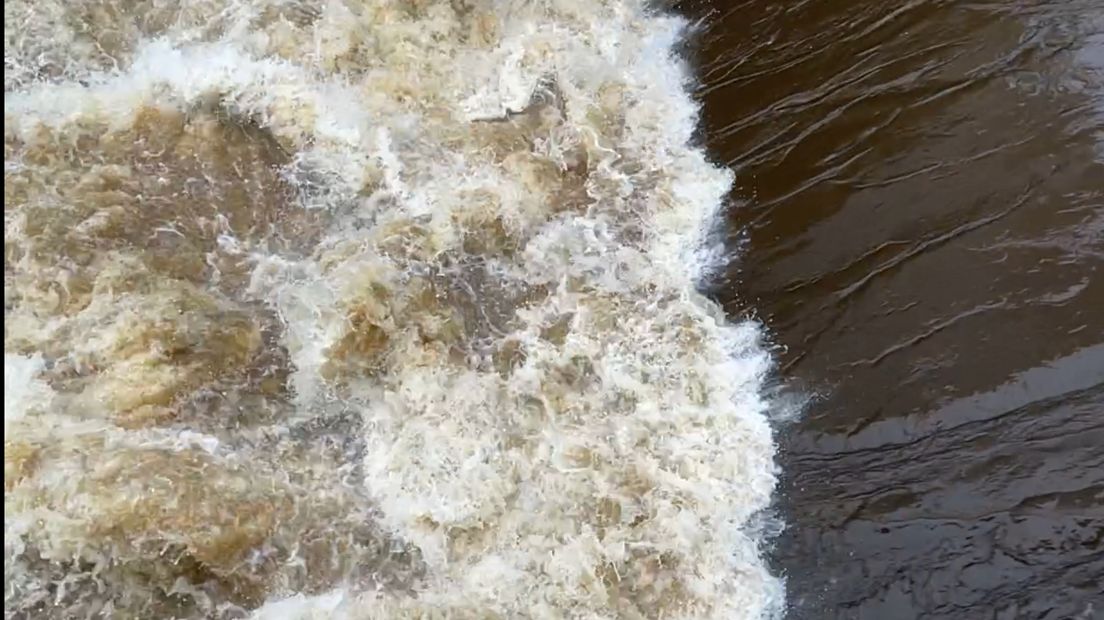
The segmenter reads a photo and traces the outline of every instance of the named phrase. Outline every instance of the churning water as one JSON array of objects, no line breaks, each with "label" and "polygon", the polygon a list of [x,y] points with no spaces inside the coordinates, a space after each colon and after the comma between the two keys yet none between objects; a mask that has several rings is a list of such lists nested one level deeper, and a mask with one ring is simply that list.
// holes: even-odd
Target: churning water
[{"label": "churning water", "polygon": [[755,524],[775,485],[774,450],[761,383],[771,364],[754,323],[728,324],[719,307],[696,291],[720,257],[708,242],[732,179],[691,142],[699,111],[687,92],[692,77],[675,52],[687,25],[636,0],[200,0],[19,0],[5,4],[5,605],[7,617],[756,618],[777,609],[781,587],[763,566]]}]

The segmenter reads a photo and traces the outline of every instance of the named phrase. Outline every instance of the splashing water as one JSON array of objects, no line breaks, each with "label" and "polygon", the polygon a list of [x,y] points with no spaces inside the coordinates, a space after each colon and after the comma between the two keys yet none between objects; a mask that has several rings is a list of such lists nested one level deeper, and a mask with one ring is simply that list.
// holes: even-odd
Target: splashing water
[{"label": "splashing water", "polygon": [[695,291],[713,259],[702,248],[732,179],[690,144],[698,110],[686,92],[687,69],[673,54],[685,24],[632,0],[329,0],[204,0],[180,4],[155,0],[12,1],[5,5],[5,604],[7,617],[510,618],[758,618],[777,609],[780,587],[764,568],[752,522],[774,489],[773,446],[760,385],[769,363],[755,324],[728,325],[719,307]]}]

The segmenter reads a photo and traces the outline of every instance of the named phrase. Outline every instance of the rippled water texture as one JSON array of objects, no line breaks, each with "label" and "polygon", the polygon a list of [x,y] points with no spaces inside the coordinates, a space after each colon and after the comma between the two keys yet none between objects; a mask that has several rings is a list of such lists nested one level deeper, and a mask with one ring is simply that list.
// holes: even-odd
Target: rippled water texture
[{"label": "rippled water texture", "polygon": [[1041,1],[753,2],[686,2],[683,9],[706,20],[699,50],[708,145],[738,172],[731,228],[742,254],[718,292],[732,313],[757,313],[771,329],[790,390],[812,396],[800,418],[781,431],[784,480],[781,503],[789,523],[774,556],[788,583],[791,618],[1104,618],[1104,7],[1094,0]]}]

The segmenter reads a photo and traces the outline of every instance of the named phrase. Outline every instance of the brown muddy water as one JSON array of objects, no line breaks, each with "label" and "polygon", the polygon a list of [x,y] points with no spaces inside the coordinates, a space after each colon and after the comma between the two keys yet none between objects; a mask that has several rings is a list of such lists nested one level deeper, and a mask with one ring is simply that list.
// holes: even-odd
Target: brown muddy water
[{"label": "brown muddy water", "polygon": [[732,173],[711,163],[693,141],[698,117],[684,63],[673,53],[685,23],[642,0],[157,0],[14,0],[5,4],[5,618],[342,620],[533,618],[757,620],[781,605],[779,582],[768,570],[754,523],[776,490],[775,445],[762,392],[771,361],[756,323],[727,324],[722,307],[694,290],[709,264],[699,249],[731,188]]},{"label": "brown muddy water", "polygon": [[739,258],[714,292],[731,312],[763,319],[776,343],[785,393],[807,399],[798,416],[778,429],[783,479],[778,503],[788,525],[774,549],[774,567],[787,579],[789,618],[1104,618],[1104,5],[1095,1],[756,1],[682,3],[681,10],[704,21],[695,51],[705,112],[704,138],[713,155],[738,173],[729,230]]},{"label": "brown muddy water", "polygon": [[[679,8],[701,24],[690,38],[694,77],[679,56],[684,23],[647,0],[9,0],[5,5],[5,618],[386,619],[764,619],[785,606],[791,618],[1094,618],[1104,613],[1104,280],[1104,9],[1098,0],[1054,2],[686,2]],[[710,231],[728,202],[731,267],[714,279]],[[765,554],[760,515],[773,508],[787,525]]]}]

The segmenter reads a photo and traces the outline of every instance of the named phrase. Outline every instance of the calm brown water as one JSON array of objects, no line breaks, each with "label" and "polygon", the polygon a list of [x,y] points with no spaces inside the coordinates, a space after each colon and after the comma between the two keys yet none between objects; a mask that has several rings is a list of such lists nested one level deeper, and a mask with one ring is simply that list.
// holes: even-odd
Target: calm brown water
[{"label": "calm brown water", "polygon": [[736,168],[738,176],[731,230],[741,254],[717,293],[732,313],[753,313],[765,321],[775,339],[786,389],[810,398],[797,420],[779,428],[784,479],[780,503],[788,525],[775,550],[775,564],[788,580],[790,618],[1104,618],[1104,5],[1094,1],[754,1],[683,3],[682,9],[705,21],[696,52],[706,116],[703,135],[714,156]]}]

